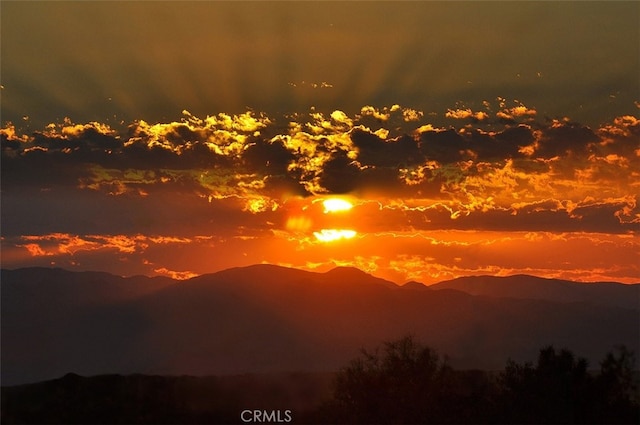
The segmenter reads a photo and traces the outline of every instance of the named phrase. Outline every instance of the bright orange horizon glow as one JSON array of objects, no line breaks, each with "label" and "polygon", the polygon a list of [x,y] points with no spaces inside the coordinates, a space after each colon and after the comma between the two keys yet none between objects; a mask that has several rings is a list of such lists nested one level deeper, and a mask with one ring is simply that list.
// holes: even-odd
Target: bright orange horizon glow
[{"label": "bright orange horizon glow", "polygon": [[357,232],[353,230],[347,229],[323,229],[318,232],[313,232],[316,239],[322,242],[331,242],[344,239],[351,239],[356,236]]}]

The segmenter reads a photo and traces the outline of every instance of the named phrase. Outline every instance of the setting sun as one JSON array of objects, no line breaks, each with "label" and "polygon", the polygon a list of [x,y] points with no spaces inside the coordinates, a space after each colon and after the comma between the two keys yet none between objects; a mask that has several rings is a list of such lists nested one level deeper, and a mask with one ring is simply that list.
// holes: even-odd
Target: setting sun
[{"label": "setting sun", "polygon": [[331,242],[344,239],[350,239],[356,236],[357,232],[353,230],[343,229],[323,229],[318,232],[314,232],[314,236],[321,242]]},{"label": "setting sun", "polygon": [[352,203],[344,199],[340,198],[330,198],[323,201],[324,213],[331,213],[347,211],[351,210],[353,207]]}]

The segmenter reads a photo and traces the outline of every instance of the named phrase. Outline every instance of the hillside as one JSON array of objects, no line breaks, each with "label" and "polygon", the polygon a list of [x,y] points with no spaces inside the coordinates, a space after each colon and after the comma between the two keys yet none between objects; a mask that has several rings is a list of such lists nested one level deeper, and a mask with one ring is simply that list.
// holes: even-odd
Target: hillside
[{"label": "hillside", "polygon": [[[323,274],[267,265],[255,265],[197,277],[186,281],[140,277],[126,279],[106,274],[76,273],[50,269],[2,271],[2,385],[12,385],[56,378],[70,372],[88,376],[111,373],[138,373],[172,375],[215,375],[296,371],[335,371],[356,355],[362,347],[374,347],[382,341],[412,333],[423,342],[451,356],[451,362],[455,367],[497,369],[510,357],[517,360],[533,359],[541,345],[552,344],[582,353],[594,363],[616,344],[625,344],[638,353],[638,309],[623,308],[615,304],[492,297],[467,293],[454,289],[414,290],[415,286],[401,287],[354,269],[338,269]],[[625,285],[609,285],[612,292],[626,291]],[[513,277],[516,283],[529,277]]]}]

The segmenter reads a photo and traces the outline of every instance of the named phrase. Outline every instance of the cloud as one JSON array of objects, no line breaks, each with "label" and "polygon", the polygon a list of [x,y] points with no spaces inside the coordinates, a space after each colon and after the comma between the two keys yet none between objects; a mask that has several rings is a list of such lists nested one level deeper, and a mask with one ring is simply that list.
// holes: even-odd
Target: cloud
[{"label": "cloud", "polygon": [[640,120],[632,115],[626,115],[624,116],[616,117],[613,121],[600,127],[597,131],[599,138],[598,142],[594,145],[592,145],[594,153],[601,155],[618,154],[635,162],[640,158],[640,149],[637,142],[640,137]]},{"label": "cloud", "polygon": [[[533,108],[530,108],[521,103],[516,101],[517,105],[510,108],[504,108],[496,113],[496,117],[503,121],[508,122],[514,122],[518,119],[525,119],[529,121],[533,120],[537,114],[537,110]],[[501,107],[504,107],[504,101],[501,101]]]},{"label": "cloud", "polygon": [[381,111],[376,108],[372,106],[362,106],[360,113],[362,117],[370,116],[376,119],[383,122],[388,120],[391,115],[389,111],[386,107]]},{"label": "cloud", "polygon": [[27,235],[17,238],[26,244],[19,243],[15,246],[22,246],[33,256],[49,256],[65,254],[74,255],[81,251],[114,250],[123,254],[131,254],[137,252],[143,252],[152,244],[179,244],[192,243],[191,239],[172,236],[146,236],[141,234],[133,235],[78,235],[63,233],[54,233],[42,235]]},{"label": "cloud", "polygon": [[[499,124],[471,123],[459,128],[434,126],[418,111],[396,105],[379,108],[364,106],[352,117],[341,109],[326,113],[311,109],[308,114],[273,116],[251,111],[237,115],[222,113],[201,119],[185,110],[180,122],[150,124],[144,121],[133,121],[124,135],[99,122],[76,124],[67,119],[30,134],[20,134],[12,124],[0,131],[2,150],[2,179],[5,204],[2,216],[17,224],[29,203],[44,205],[56,197],[76,200],[81,210],[94,211],[84,200],[106,205],[105,211],[111,211],[117,203],[107,201],[105,197],[125,197],[127,203],[148,212],[172,198],[185,199],[189,210],[202,212],[220,205],[253,215],[275,214],[288,198],[350,193],[359,196],[373,196],[385,203],[394,199],[414,199],[433,206],[423,220],[433,226],[459,228],[575,229],[620,232],[632,231],[639,208],[635,205],[640,151],[637,146],[640,124],[636,117],[626,114],[594,130],[569,120]],[[535,117],[533,110],[519,103],[508,109],[513,116]],[[585,214],[568,214],[568,205],[580,205]],[[565,207],[558,209],[545,201],[551,198]],[[41,223],[53,223],[55,219],[38,218]]]},{"label": "cloud", "polygon": [[353,144],[357,150],[357,159],[361,166],[386,167],[397,167],[402,164],[407,165],[420,164],[424,159],[419,147],[417,141],[407,135],[399,137],[395,139],[384,139],[367,129],[360,127],[353,130],[350,135]]},{"label": "cloud", "polygon": [[2,128],[0,128],[0,135],[2,138],[3,146],[3,150],[18,150],[20,147],[20,142],[26,143],[30,140],[29,136],[25,134],[19,135],[14,124],[9,122]]},{"label": "cloud", "polygon": [[402,110],[403,121],[407,122],[418,121],[425,115],[422,111],[415,110],[410,108],[406,108]]},{"label": "cloud", "polygon": [[476,112],[471,111],[473,110],[466,108],[468,109],[456,109],[454,110],[448,109],[446,113],[445,112],[445,117],[449,118],[458,119],[470,119],[474,121],[481,121],[485,120],[489,118],[488,114],[482,111]]}]

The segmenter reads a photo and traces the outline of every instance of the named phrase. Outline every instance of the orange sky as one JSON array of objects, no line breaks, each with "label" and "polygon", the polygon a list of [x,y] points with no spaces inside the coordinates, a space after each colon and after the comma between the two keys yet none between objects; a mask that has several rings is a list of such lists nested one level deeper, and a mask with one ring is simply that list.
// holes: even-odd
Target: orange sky
[{"label": "orange sky", "polygon": [[640,132],[637,3],[539,3],[523,4],[405,2],[396,3],[188,3],[177,13],[175,2],[164,2],[144,11],[155,19],[139,18],[139,3],[40,3],[3,5],[2,96],[2,267],[56,266],[77,270],[104,270],[119,274],[157,274],[186,278],[231,267],[265,262],[322,271],[338,265],[351,265],[399,283],[414,279],[428,283],[470,274],[506,275],[520,273],[585,281],[640,282],[639,242]]}]

